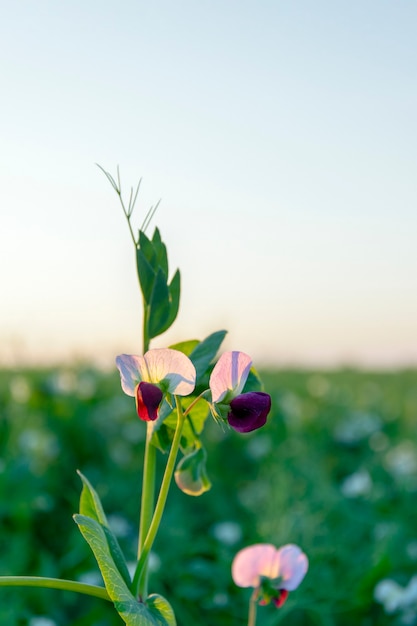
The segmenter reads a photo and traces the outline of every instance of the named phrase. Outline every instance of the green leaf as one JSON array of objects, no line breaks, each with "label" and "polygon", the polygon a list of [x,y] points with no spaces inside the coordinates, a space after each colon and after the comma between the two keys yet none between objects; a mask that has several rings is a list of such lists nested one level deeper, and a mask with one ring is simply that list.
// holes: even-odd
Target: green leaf
[{"label": "green leaf", "polygon": [[[181,441],[181,447],[184,451],[193,447],[194,447],[196,439],[195,435],[200,435],[203,431],[206,420],[210,416],[209,405],[205,399],[198,401],[187,415],[184,423]],[[185,410],[196,398],[189,396],[183,399],[183,405]]]},{"label": "green leaf", "polygon": [[196,369],[197,375],[197,382],[206,373],[212,361],[216,355],[224,338],[227,333],[224,329],[211,334],[196,347],[189,356]]},{"label": "green leaf", "polygon": [[88,480],[79,470],[78,473],[83,483],[83,487],[80,500],[80,514],[96,521],[100,524],[106,536],[107,543],[113,560],[120,574],[127,585],[130,585],[131,580],[126,561],[117,539],[110,528],[99,497],[97,493]]},{"label": "green leaf", "polygon": [[[165,398],[160,408],[158,417],[155,421],[148,423],[152,433],[151,440],[151,444],[158,448],[164,453],[168,451],[174,434],[169,433],[164,425],[164,422],[169,415],[174,411],[173,404],[167,401],[167,398]],[[174,430],[175,432],[175,425]]]},{"label": "green leaf", "polygon": [[147,259],[142,249],[138,248],[136,254],[137,266],[137,270],[140,284],[143,296],[146,304],[149,304],[156,275],[156,273]]},{"label": "green leaf", "polygon": [[152,240],[153,248],[155,253],[157,266],[162,269],[162,270],[167,281],[168,278],[168,262],[166,246],[162,241],[158,227],[155,229]]},{"label": "green leaf", "polygon": [[107,520],[99,496],[85,476],[77,469],[77,472],[83,483],[83,487],[80,499],[80,514],[93,518],[101,524],[108,526]]},{"label": "green leaf", "polygon": [[143,231],[139,231],[139,236],[138,247],[143,253],[146,259],[156,273],[158,266],[156,259],[156,254],[152,243]]},{"label": "green leaf", "polygon": [[178,269],[168,287],[168,297],[169,313],[167,318],[164,324],[160,327],[158,335],[165,332],[172,324],[175,320],[178,313],[180,297],[180,273]]},{"label": "green leaf", "polygon": [[134,597],[115,564],[110,551],[106,535],[101,524],[96,520],[78,513],[74,518],[79,527],[81,532],[92,550],[98,563],[108,593],[117,611],[127,626],[177,626],[172,609],[166,600],[160,596],[150,596],[147,604],[137,601]]},{"label": "green leaf", "polygon": [[166,323],[169,317],[170,307],[169,292],[165,277],[161,269],[158,269],[155,280],[149,304],[150,308],[148,322],[148,334],[149,338],[155,337],[163,332],[166,328]]},{"label": "green leaf", "polygon": [[181,283],[180,275],[180,271],[177,269],[168,287],[169,292],[170,304],[170,311],[165,330],[169,328],[173,323],[178,315],[180,299]]},{"label": "green leaf", "polygon": [[[197,403],[186,417],[182,430],[181,441],[181,448],[184,452],[195,449],[196,445],[200,445],[198,435],[202,432],[206,420],[210,413],[208,405],[206,401],[202,399]],[[177,411],[173,410],[164,420],[158,431],[158,435],[156,436],[154,445],[156,445],[165,452],[170,446],[176,428],[177,420]],[[184,410],[195,400],[195,396],[186,396],[181,402]]]},{"label": "green leaf", "polygon": [[163,453],[169,452],[174,434],[175,430],[166,426],[166,424],[162,424],[158,429],[153,431],[151,439],[151,444],[161,451]]},{"label": "green leaf", "polygon": [[198,340],[187,340],[189,341],[184,341],[168,346],[172,349],[178,350],[187,356],[191,356],[190,355],[195,348],[199,345],[200,341]]},{"label": "green leaf", "polygon": [[158,619],[163,618],[168,626],[176,626],[176,621],[174,613],[172,608],[164,597],[156,594],[151,594],[147,599],[147,603],[149,611],[153,614],[157,615]]}]

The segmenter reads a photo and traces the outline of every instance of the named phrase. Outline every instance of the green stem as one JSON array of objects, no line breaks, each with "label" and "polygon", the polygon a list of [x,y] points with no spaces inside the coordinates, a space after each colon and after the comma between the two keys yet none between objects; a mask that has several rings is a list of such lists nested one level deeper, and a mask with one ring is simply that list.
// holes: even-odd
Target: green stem
[{"label": "green stem", "polygon": [[189,406],[185,409],[184,414],[186,417],[188,414],[192,409],[199,401],[207,396],[210,390],[205,390],[197,396]]},{"label": "green stem", "polygon": [[0,586],[22,586],[39,587],[59,589],[80,593],[100,598],[112,602],[105,588],[99,586],[68,580],[30,576],[0,576]]},{"label": "green stem", "polygon": [[159,494],[152,521],[139,558],[132,585],[132,591],[135,596],[144,597],[142,590],[144,585],[143,579],[146,574],[146,562],[156,536],[163,514],[174,470],[184,422],[184,415],[178,397],[175,396],[178,417],[176,429],[172,443]]},{"label": "green stem", "polygon": [[249,609],[248,622],[248,626],[255,626],[256,622],[257,605],[258,595],[258,591],[256,588],[250,598]]},{"label": "green stem", "polygon": [[[137,554],[138,562],[141,556],[146,537],[148,533],[154,512],[155,492],[156,456],[156,448],[151,444],[152,432],[152,423],[148,421],[144,458],[141,503],[138,542],[138,552]],[[148,307],[143,299],[143,351],[144,355],[149,349],[150,341],[148,334]],[[140,592],[142,597],[147,598],[148,568],[146,560],[143,567]],[[135,244],[135,250],[137,249]]]},{"label": "green stem", "polygon": [[[148,324],[149,310],[149,306],[147,306],[144,300],[143,313],[143,354],[145,354],[149,349],[150,343],[150,339],[148,336]],[[138,270],[138,276],[139,284],[140,286],[139,272]]]},{"label": "green stem", "polygon": [[[138,561],[142,554],[143,548],[151,523],[154,512],[155,476],[156,466],[156,448],[151,444],[152,430],[152,424],[148,421],[147,428],[147,432],[145,449],[142,490],[140,519],[138,543]],[[147,563],[144,564],[142,580],[144,586],[141,590],[143,598],[147,596]]]}]

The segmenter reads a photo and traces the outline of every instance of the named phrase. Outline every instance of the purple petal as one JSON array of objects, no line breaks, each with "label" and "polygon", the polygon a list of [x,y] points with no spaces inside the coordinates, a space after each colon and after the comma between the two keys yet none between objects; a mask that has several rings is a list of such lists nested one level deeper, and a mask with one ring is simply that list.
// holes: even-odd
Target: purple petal
[{"label": "purple petal", "polygon": [[153,421],[157,419],[159,406],[163,397],[162,391],[155,385],[146,382],[142,382],[137,386],[136,393],[136,401],[137,411],[139,418],[145,421]]},{"label": "purple petal", "polygon": [[242,394],[232,400],[230,404],[230,411],[227,418],[229,425],[238,432],[245,433],[255,430],[263,426],[266,422],[268,414],[271,408],[271,400],[270,395],[262,392],[251,392]]},{"label": "purple petal", "polygon": [[279,587],[288,591],[292,591],[297,588],[303,579],[308,569],[308,561],[307,557],[297,545],[289,544],[279,548],[277,557],[279,562],[278,568],[282,581]]}]

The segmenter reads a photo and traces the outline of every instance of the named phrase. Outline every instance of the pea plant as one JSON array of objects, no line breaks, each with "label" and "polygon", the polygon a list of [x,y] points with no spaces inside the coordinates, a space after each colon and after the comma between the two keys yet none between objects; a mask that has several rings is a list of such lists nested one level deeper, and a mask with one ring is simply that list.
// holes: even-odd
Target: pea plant
[{"label": "pea plant", "polygon": [[[149,557],[163,517],[172,481],[185,493],[191,496],[199,496],[212,487],[206,469],[207,454],[203,443],[203,431],[206,420],[213,418],[220,427],[233,429],[242,435],[264,427],[271,409],[271,397],[263,391],[261,381],[249,355],[240,351],[220,351],[227,331],[215,331],[203,340],[187,340],[165,348],[151,348],[152,340],[169,329],[177,318],[180,304],[181,278],[178,268],[170,278],[167,250],[157,227],[151,237],[147,234],[157,206],[148,211],[140,228],[135,229],[132,218],[140,186],[131,189],[127,202],[123,196],[119,169],[115,178],[99,166],[118,196],[133,244],[139,285],[143,302],[142,323],[142,354],[120,354],[115,361],[120,374],[122,391],[133,399],[136,414],[146,431],[135,572],[130,570],[116,537],[110,527],[98,494],[87,478],[79,472],[82,488],[78,513],[74,515],[74,520],[94,555],[104,583],[100,586],[71,580],[26,576],[0,576],[0,585],[49,587],[87,594],[112,603],[120,618],[129,626],[176,626],[174,610],[166,598],[149,590],[148,569]],[[232,563],[232,576],[236,586],[253,588],[249,607],[248,626],[255,626],[257,605],[270,603],[279,608],[284,604],[289,592],[297,588],[307,572],[308,560],[299,547],[289,544],[277,549],[272,544],[256,544],[239,551]],[[161,483],[156,485],[156,463],[165,463]]]}]

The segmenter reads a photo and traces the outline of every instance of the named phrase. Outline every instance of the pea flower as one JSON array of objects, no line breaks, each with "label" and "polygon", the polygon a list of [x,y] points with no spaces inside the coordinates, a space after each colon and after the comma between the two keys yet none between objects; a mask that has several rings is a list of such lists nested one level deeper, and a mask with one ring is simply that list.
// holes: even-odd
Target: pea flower
[{"label": "pea flower", "polygon": [[116,364],[120,372],[122,389],[127,395],[135,397],[137,411],[139,418],[145,421],[153,421],[157,419],[160,405],[165,394],[169,393],[181,396],[189,395],[194,390],[196,377],[195,367],[189,358],[181,352],[173,349],[153,349],[146,352],[144,356],[140,356],[121,354],[116,359]]},{"label": "pea flower", "polygon": [[304,578],[308,568],[308,559],[298,546],[290,543],[277,549],[271,544],[256,544],[246,547],[237,553],[232,564],[232,577],[236,585],[242,587],[253,587],[259,598],[259,604],[268,604],[271,600],[277,608],[281,607],[287,599],[289,592],[295,590]]},{"label": "pea flower", "polygon": [[241,393],[248,377],[252,363],[251,357],[242,352],[232,351],[223,353],[213,369],[209,383],[212,396],[212,402],[217,408],[216,414],[225,415],[230,426],[237,431],[243,433],[250,432],[263,426],[266,422],[268,414],[271,408],[271,399],[268,394],[261,392],[253,392]]}]

